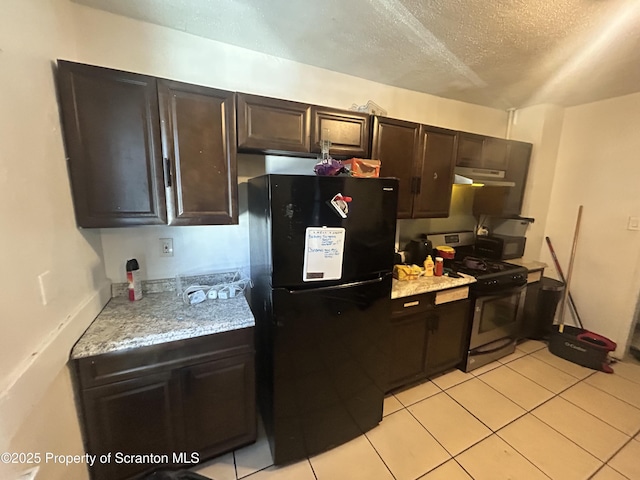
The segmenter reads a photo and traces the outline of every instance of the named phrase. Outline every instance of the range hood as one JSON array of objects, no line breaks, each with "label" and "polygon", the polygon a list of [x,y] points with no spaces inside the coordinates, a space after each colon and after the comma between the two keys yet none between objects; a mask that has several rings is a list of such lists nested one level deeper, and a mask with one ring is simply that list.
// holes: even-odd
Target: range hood
[{"label": "range hood", "polygon": [[454,184],[486,186],[515,187],[515,182],[504,180],[506,171],[502,170],[498,170],[456,166],[454,171],[455,173]]}]

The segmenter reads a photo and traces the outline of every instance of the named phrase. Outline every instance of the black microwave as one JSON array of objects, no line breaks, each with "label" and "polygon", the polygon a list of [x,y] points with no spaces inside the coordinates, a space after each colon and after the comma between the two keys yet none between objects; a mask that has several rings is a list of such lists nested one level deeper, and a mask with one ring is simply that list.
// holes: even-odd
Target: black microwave
[{"label": "black microwave", "polygon": [[504,260],[519,258],[523,256],[526,242],[526,237],[522,236],[511,236],[494,234],[490,236],[481,236],[477,237],[475,245],[475,251],[477,255],[493,259]]}]

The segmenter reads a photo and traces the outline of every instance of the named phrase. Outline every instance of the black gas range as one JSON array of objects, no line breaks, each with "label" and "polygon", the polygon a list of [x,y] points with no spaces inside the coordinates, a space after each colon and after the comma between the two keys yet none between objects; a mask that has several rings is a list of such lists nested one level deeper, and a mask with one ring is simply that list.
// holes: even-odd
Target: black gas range
[{"label": "black gas range", "polygon": [[427,238],[431,241],[434,248],[438,246],[450,246],[456,250],[454,260],[445,260],[445,266],[455,272],[470,275],[476,278],[476,283],[470,285],[470,292],[487,293],[526,285],[528,272],[526,268],[506,262],[482,257],[477,255],[475,251],[475,234],[470,231],[428,235]]},{"label": "black gas range", "polygon": [[461,259],[452,261],[449,268],[455,272],[470,275],[476,278],[476,283],[472,284],[471,291],[478,293],[489,293],[521,286],[526,285],[528,272],[526,268],[504,262],[476,257],[472,255],[466,255]]},{"label": "black gas range", "polygon": [[476,282],[469,285],[469,293],[472,301],[469,317],[469,345],[463,368],[466,372],[475,369],[514,352],[517,338],[520,333],[526,290],[528,272],[526,268],[506,262],[484,258],[476,255],[474,250],[475,236],[473,232],[457,232],[427,236],[434,246],[449,246],[455,249],[455,258],[444,262],[446,267],[455,272],[470,275],[476,278]]}]

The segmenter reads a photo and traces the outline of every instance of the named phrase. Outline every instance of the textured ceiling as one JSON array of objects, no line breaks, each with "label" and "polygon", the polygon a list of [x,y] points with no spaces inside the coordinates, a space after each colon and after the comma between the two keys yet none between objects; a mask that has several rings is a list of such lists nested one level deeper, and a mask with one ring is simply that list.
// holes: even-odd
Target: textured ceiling
[{"label": "textured ceiling", "polygon": [[72,0],[78,3],[249,49],[391,85],[453,99],[504,109],[542,103],[552,103],[569,106],[640,91],[640,0]]}]

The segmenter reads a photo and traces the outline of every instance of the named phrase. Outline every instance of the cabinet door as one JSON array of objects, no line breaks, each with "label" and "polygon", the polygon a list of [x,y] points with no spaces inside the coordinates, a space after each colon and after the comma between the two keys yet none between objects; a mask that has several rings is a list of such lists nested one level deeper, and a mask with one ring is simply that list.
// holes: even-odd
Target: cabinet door
[{"label": "cabinet door", "polygon": [[252,353],[184,368],[181,372],[181,392],[183,401],[184,445],[186,451],[198,451],[205,457],[214,455],[256,440],[255,387],[254,358]]},{"label": "cabinet door", "polygon": [[467,332],[470,314],[469,309],[469,299],[437,306],[427,319],[429,334],[426,352],[426,365],[425,369],[428,376],[444,371],[457,365],[463,360],[465,351],[467,347]]},{"label": "cabinet door", "polygon": [[238,224],[235,122],[235,93],[166,80],[157,80],[160,105],[163,148],[168,176],[167,186],[170,190],[168,213],[170,225]]},{"label": "cabinet door", "polygon": [[458,140],[456,160],[456,165],[458,166],[474,168],[482,168],[482,154],[485,137],[479,135],[463,132],[458,132]]},{"label": "cabinet door", "polygon": [[505,204],[503,210],[503,214],[508,216],[513,215],[518,215],[521,213],[532,148],[532,144],[514,141],[509,141],[508,161],[505,179],[509,181],[515,182],[515,186],[508,190],[505,200]]},{"label": "cabinet door", "polygon": [[426,126],[422,125],[420,129],[420,157],[421,157],[417,195],[414,201],[412,218],[447,217],[449,213],[455,163],[456,132],[449,130]]},{"label": "cabinet door", "polygon": [[144,453],[167,454],[171,460],[172,452],[176,451],[174,414],[178,407],[177,402],[173,396],[175,390],[170,379],[171,373],[167,372],[90,389],[83,391],[85,426],[87,437],[87,452],[98,455],[111,453],[113,460],[109,463],[96,462],[92,469],[92,480],[111,480],[129,478],[144,471],[160,467],[161,465],[139,464],[132,462],[117,463],[113,456],[117,452],[128,454],[140,454]]},{"label": "cabinet door", "polygon": [[370,138],[370,116],[365,113],[352,112],[312,106],[311,151],[317,153],[321,153],[321,140],[326,139],[331,141],[330,154],[334,156],[353,156],[361,158],[368,158]]},{"label": "cabinet door", "polygon": [[490,137],[464,132],[458,132],[458,143],[456,159],[456,165],[465,167],[476,168],[481,168],[497,170],[505,170],[507,163],[507,151],[508,141],[500,138]]},{"label": "cabinet door", "polygon": [[507,151],[509,142],[505,139],[490,137],[486,137],[483,144],[482,157],[482,167],[487,169],[500,170],[506,170],[507,166]]},{"label": "cabinet door", "polygon": [[237,117],[238,151],[259,152],[289,153],[293,152],[310,153],[310,106],[305,104],[283,100],[239,93],[238,97]]},{"label": "cabinet door", "polygon": [[372,148],[371,157],[381,161],[380,175],[384,177],[395,177],[399,179],[398,213],[398,218],[411,218],[416,180],[415,166],[419,152],[419,124],[382,117],[374,117]]},{"label": "cabinet door", "polygon": [[72,191],[77,224],[81,227],[117,227],[166,223],[165,197],[160,140],[156,79],[152,77],[58,60],[58,89]]},{"label": "cabinet door", "polygon": [[426,320],[428,313],[424,312],[418,312],[391,319],[390,350],[390,357],[389,390],[423,377],[425,369],[425,356],[427,341],[427,325]]}]

